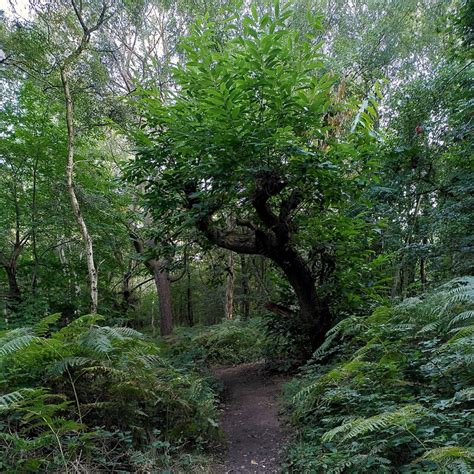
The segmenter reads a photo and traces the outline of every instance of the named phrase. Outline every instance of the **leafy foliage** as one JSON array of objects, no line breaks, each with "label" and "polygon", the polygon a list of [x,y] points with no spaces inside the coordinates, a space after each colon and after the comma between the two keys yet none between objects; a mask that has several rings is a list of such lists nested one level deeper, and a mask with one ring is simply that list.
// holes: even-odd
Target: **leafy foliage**
[{"label": "leafy foliage", "polygon": [[22,471],[83,469],[96,470],[135,470],[143,462],[151,468],[169,464],[171,452],[175,459],[179,458],[179,450],[188,447],[205,447],[206,443],[217,435],[214,395],[205,379],[197,373],[179,368],[166,359],[155,344],[131,328],[101,326],[102,316],[89,315],[78,318],[60,330],[53,330],[57,316],[45,318],[34,327],[12,330],[1,335],[0,372],[1,376],[0,421],[1,470],[18,469]]},{"label": "leafy foliage", "polygon": [[287,401],[294,422],[300,431],[300,441],[292,445],[287,464],[294,471],[335,472],[429,472],[450,469],[454,472],[468,472],[473,466],[473,393],[474,333],[472,323],[472,309],[474,305],[474,277],[463,277],[452,281],[421,297],[408,299],[393,308],[381,307],[368,317],[345,319],[332,329],[325,345],[321,347],[303,370],[302,375],[287,386]]},{"label": "leafy foliage", "polygon": [[173,337],[169,349],[170,353],[174,358],[178,357],[182,360],[194,361],[199,360],[209,364],[235,364],[255,361],[263,357],[265,348],[268,343],[261,320],[256,317],[248,321],[233,320],[206,327],[184,328],[179,329]]}]

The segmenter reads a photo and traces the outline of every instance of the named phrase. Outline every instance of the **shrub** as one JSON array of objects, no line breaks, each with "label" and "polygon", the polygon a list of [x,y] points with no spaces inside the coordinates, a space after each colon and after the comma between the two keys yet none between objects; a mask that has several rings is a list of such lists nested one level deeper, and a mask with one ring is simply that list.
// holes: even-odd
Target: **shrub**
[{"label": "shrub", "polygon": [[254,318],[248,321],[233,320],[206,327],[184,328],[178,329],[171,342],[170,352],[174,358],[178,358],[182,361],[194,361],[199,360],[208,364],[236,364],[255,361],[263,357],[263,352],[266,342],[265,333],[260,319]]},{"label": "shrub", "polygon": [[0,421],[1,471],[21,471],[118,470],[135,471],[140,463],[142,469],[151,469],[174,462],[182,450],[204,447],[217,433],[216,415],[214,395],[205,379],[195,372],[178,368],[163,356],[157,345],[135,330],[125,327],[108,327],[99,325],[103,318],[96,315],[82,316],[60,330],[52,330],[60,315],[51,315],[33,326],[0,333]]},{"label": "shrub", "polygon": [[380,307],[370,316],[363,318],[348,318],[332,329],[325,344],[315,354],[300,376],[286,387],[286,398],[293,420],[299,431],[299,439],[289,450],[287,467],[293,472],[461,472],[471,472],[474,465],[473,427],[474,395],[474,278],[468,277],[454,280],[430,294],[407,300],[394,308]]}]

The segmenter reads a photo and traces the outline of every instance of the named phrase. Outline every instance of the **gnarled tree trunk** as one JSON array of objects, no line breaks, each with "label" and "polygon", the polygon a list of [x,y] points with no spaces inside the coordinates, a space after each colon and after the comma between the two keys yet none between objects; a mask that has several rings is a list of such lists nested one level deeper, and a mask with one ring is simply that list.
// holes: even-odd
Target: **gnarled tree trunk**
[{"label": "gnarled tree trunk", "polygon": [[[271,197],[279,196],[288,184],[275,172],[267,171],[256,176],[255,187],[251,200],[257,219],[253,221],[237,220],[233,226],[222,229],[215,225],[211,217],[217,209],[211,209],[204,215],[199,200],[198,185],[193,182],[187,183],[184,189],[190,210],[195,207],[200,210],[196,222],[198,229],[204,233],[209,240],[220,247],[242,254],[255,254],[264,256],[270,259],[283,271],[294,291],[299,305],[298,315],[300,319],[301,328],[310,339],[311,349],[317,348],[323,341],[332,321],[329,303],[326,299],[320,297],[317,290],[317,278],[310,266],[299,253],[293,242],[292,236],[294,229],[291,220],[291,215],[301,202],[301,194],[297,188],[291,191],[287,197],[281,199],[278,212],[274,211],[270,203]],[[332,264],[324,278],[328,278],[334,269]],[[277,304],[279,310],[280,315],[283,309]],[[290,316],[291,310],[285,311]]]},{"label": "gnarled tree trunk", "polygon": [[9,303],[15,304],[21,302],[21,291],[17,281],[16,268],[16,263],[12,265],[4,266],[4,268],[7,274],[8,284],[9,289],[8,296]]}]

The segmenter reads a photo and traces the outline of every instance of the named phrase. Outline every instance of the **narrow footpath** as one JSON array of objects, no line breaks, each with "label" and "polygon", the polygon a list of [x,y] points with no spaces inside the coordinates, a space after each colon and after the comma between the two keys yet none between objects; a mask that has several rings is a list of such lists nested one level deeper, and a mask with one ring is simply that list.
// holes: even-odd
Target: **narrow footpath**
[{"label": "narrow footpath", "polygon": [[250,473],[278,473],[281,460],[281,453],[285,443],[285,433],[278,417],[278,406],[277,399],[284,379],[280,376],[270,375],[264,371],[263,363],[250,363],[232,367],[219,368],[215,370],[216,377],[224,383],[224,407],[221,421],[221,425],[225,433],[227,449],[224,460],[224,466],[218,472],[223,474]]}]

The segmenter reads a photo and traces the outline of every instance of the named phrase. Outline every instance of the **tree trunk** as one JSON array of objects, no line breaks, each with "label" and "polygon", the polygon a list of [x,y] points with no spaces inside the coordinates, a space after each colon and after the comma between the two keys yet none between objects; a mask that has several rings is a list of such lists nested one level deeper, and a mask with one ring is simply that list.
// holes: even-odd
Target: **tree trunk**
[{"label": "tree trunk", "polygon": [[73,103],[69,85],[68,75],[65,69],[61,67],[61,78],[66,104],[67,140],[67,167],[66,171],[68,192],[70,197],[73,212],[85,245],[87,263],[90,289],[90,297],[91,301],[90,308],[91,313],[96,313],[98,305],[98,278],[94,260],[93,243],[86,224],[81,212],[79,203],[74,188],[74,140],[75,140]]},{"label": "tree trunk", "polygon": [[397,294],[404,295],[405,290],[404,283],[404,271],[407,258],[406,253],[406,249],[412,242],[413,233],[414,233],[417,222],[419,212],[423,195],[419,194],[416,200],[415,205],[412,223],[408,230],[407,235],[405,239],[403,252],[399,262],[396,267],[394,274],[391,292],[391,297],[392,299],[396,298]]},{"label": "tree trunk", "polygon": [[160,336],[167,336],[171,334],[173,330],[173,318],[171,300],[171,289],[169,276],[162,262],[155,260],[151,260],[149,263],[150,268],[152,269],[159,302],[160,324]]},{"label": "tree trunk", "polygon": [[317,348],[324,340],[326,333],[330,329],[332,320],[328,301],[322,300],[318,296],[316,288],[316,278],[301,257],[292,248],[287,248],[273,256],[272,260],[282,269],[295,293],[299,307],[299,316],[301,320],[301,325],[302,331],[308,334],[312,348]]},{"label": "tree trunk", "polygon": [[228,261],[226,283],[225,308],[225,317],[228,321],[233,319],[233,309],[234,287],[234,259],[233,252],[230,251],[228,255]]},{"label": "tree trunk", "polygon": [[[278,212],[275,212],[270,203],[272,197],[279,195],[288,184],[276,172],[268,171],[257,174],[255,181],[255,186],[251,199],[252,204],[259,222],[238,219],[234,222],[229,222],[224,230],[214,223],[212,217],[215,210],[211,209],[207,214],[201,214],[196,223],[198,229],[212,242],[219,247],[242,254],[259,255],[269,258],[283,271],[294,291],[299,305],[298,315],[300,322],[301,333],[308,337],[309,351],[316,349],[323,341],[332,321],[329,302],[319,297],[316,285],[317,280],[310,267],[304,260],[292,242],[292,234],[296,231],[290,218],[291,214],[301,204],[302,194],[298,188],[292,190],[286,197],[281,200]],[[189,209],[201,208],[197,184],[190,180],[184,187]],[[324,276],[326,281],[335,268],[334,261],[330,270]],[[292,315],[293,311],[287,309],[283,311],[289,316]]]},{"label": "tree trunk", "polygon": [[32,250],[34,262],[33,275],[32,274],[31,286],[33,295],[36,296],[37,284],[37,278],[39,266],[39,261],[37,249],[37,236],[36,232],[37,222],[37,172],[39,159],[38,156],[35,156],[33,170],[33,179],[32,196],[31,219],[31,228]]},{"label": "tree trunk", "polygon": [[130,270],[128,270],[123,274],[122,281],[122,298],[123,296],[122,307],[124,313],[128,313],[129,310],[132,305],[131,304],[131,300],[132,292],[130,286],[130,282],[132,274]]},{"label": "tree trunk", "polygon": [[190,327],[194,326],[194,318],[192,300],[191,274],[190,270],[189,263],[186,258],[186,277],[187,275],[186,284],[186,292],[187,314],[187,320]]},{"label": "tree trunk", "polygon": [[[420,275],[421,287],[423,292],[426,291],[428,282],[427,278],[426,257],[422,256],[420,259]],[[428,242],[427,237],[422,240],[423,245],[426,245]]]},{"label": "tree trunk", "polygon": [[[173,329],[173,319],[172,304],[170,279],[166,268],[168,263],[164,260],[158,260],[154,258],[148,258],[144,263],[151,273],[154,279],[159,303],[160,325],[160,332],[161,336],[166,336],[172,333]],[[136,232],[132,230],[130,234],[134,247],[138,254],[146,257],[146,249],[152,249],[156,244],[151,240],[144,242]]]},{"label": "tree trunk", "polygon": [[241,306],[242,310],[242,318],[245,320],[249,319],[250,313],[250,300],[249,279],[248,270],[247,259],[245,255],[241,255],[241,274],[242,296],[242,302]]},{"label": "tree trunk", "polygon": [[9,290],[8,294],[9,306],[13,306],[21,301],[21,291],[17,281],[16,264],[12,264],[4,267],[7,274]]}]

